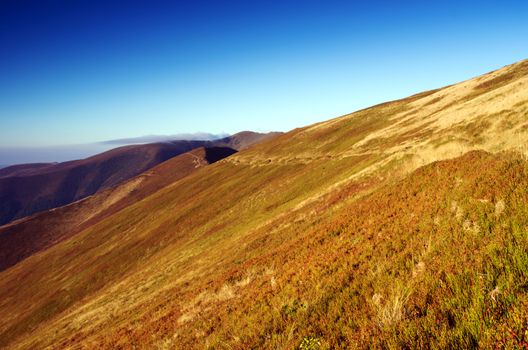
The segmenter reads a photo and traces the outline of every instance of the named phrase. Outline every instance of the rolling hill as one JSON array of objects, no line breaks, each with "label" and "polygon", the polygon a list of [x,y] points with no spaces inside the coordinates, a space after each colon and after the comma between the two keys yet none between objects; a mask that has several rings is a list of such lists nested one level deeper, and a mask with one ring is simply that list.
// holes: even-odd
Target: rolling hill
[{"label": "rolling hill", "polygon": [[18,176],[29,175],[38,171],[41,171],[47,168],[51,167],[58,163],[29,163],[27,164],[22,164],[10,166],[0,167],[0,178],[12,176]]},{"label": "rolling hill", "polygon": [[110,349],[213,349],[284,348],[315,349],[384,348],[521,348],[528,343],[528,207],[526,145],[528,138],[528,61],[523,61],[461,83],[390,102],[276,136],[194,172],[125,207],[0,272],[0,342],[1,347],[17,349],[49,348]]},{"label": "rolling hill", "polygon": [[199,147],[228,147],[238,150],[268,137],[272,137],[276,133],[264,134],[249,132],[243,132],[217,141],[177,141],[126,146],[117,148],[85,159],[61,163],[37,164],[25,164],[8,167],[0,170],[0,225],[45,210],[62,206],[86,197],[99,191],[119,184],[175,156]]},{"label": "rolling hill", "polygon": [[94,224],[116,212],[136,202],[203,167],[231,155],[236,152],[231,148],[223,147],[199,148],[172,158],[121,184],[99,192],[93,195],[65,206],[42,212],[7,225],[0,226],[0,271],[14,265],[25,258],[70,237],[84,228]]}]

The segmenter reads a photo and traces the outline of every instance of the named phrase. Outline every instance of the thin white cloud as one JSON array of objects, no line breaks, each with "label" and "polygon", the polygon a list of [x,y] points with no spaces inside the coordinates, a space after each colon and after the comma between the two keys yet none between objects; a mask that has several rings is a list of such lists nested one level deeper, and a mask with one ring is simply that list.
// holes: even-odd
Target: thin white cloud
[{"label": "thin white cloud", "polygon": [[145,143],[160,142],[179,140],[198,141],[197,140],[203,141],[207,141],[219,139],[229,136],[229,134],[214,134],[202,132],[195,133],[183,133],[171,135],[151,135],[136,137],[119,139],[104,141],[100,144],[115,145],[141,144]]}]

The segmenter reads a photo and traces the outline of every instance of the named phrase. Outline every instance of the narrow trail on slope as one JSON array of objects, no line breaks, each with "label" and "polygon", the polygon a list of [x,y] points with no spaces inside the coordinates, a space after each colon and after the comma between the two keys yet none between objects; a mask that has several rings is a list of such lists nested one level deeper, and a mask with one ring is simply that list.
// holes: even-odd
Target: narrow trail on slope
[{"label": "narrow trail on slope", "polygon": [[192,157],[193,157],[193,163],[195,166],[193,167],[198,168],[203,166],[206,164],[203,164],[202,160],[198,156],[191,153],[188,154]]},{"label": "narrow trail on slope", "polygon": [[329,154],[317,155],[306,157],[276,157],[262,158],[258,159],[246,157],[240,157],[226,158],[220,162],[228,162],[237,165],[243,164],[253,166],[283,165],[294,164],[308,164],[315,161],[321,161],[340,160],[351,157],[356,157],[370,155],[375,155],[378,153],[371,153],[367,152],[363,153],[355,153],[348,152],[340,154],[335,155]]}]

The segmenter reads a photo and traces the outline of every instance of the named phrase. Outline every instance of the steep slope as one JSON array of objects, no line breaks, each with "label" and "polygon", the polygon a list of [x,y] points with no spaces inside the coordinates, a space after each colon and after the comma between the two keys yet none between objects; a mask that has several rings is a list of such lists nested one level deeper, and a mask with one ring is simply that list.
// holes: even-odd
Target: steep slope
[{"label": "steep slope", "polygon": [[[528,138],[525,116],[528,110],[528,64],[527,60],[465,82],[374,107],[275,137],[191,174],[74,235],[0,273],[0,313],[7,316],[0,319],[0,345],[16,349],[63,348],[290,348],[302,345],[327,348],[382,347],[409,347],[460,348],[509,345],[525,343],[528,269],[528,225],[527,162],[519,155],[506,153],[466,152],[477,149],[492,151],[521,150]],[[466,154],[462,157],[417,168],[437,160]],[[503,336],[508,328],[515,336]]]},{"label": "steep slope", "polygon": [[180,179],[190,174],[199,168],[210,164],[231,155],[237,151],[230,148],[215,147],[209,148],[200,147],[194,150],[172,158],[137,176],[117,186],[105,190],[69,205],[44,212],[16,221],[11,224],[0,227],[0,272],[33,254],[74,235],[83,229],[98,222],[129,205],[138,201]]},{"label": "steep slope", "polygon": [[237,150],[274,135],[249,132],[243,132],[217,141],[177,141],[120,147],[94,156],[86,159],[61,163],[17,165],[0,170],[0,225],[19,218],[41,211],[62,206],[86,197],[104,189],[114,186],[135,176],[168,159],[198,147],[228,147]]},{"label": "steep slope", "polygon": [[198,142],[182,141],[174,143],[163,143],[127,146],[108,151],[86,159],[56,164],[39,169],[32,168],[30,174],[21,174],[0,178],[0,224],[44,210],[61,206],[83,198],[100,190],[114,186],[168,159],[202,145]]}]

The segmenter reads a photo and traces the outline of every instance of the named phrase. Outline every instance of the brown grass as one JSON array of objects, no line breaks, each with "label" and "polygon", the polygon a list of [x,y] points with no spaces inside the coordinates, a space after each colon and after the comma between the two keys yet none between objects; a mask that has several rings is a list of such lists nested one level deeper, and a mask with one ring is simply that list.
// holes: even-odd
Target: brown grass
[{"label": "brown grass", "polygon": [[[277,137],[196,172],[117,212],[77,234],[0,273],[0,313],[0,346],[15,348],[156,348],[201,349],[294,348],[316,344],[322,348],[458,348],[522,346],[525,342],[528,269],[526,231],[528,227],[527,162],[516,154],[475,151],[474,139],[484,125],[472,124],[477,116],[508,106],[515,113],[513,105],[526,98],[518,86],[524,86],[524,73],[504,80],[498,89],[487,89],[480,95],[463,100],[483,78],[382,105]],[[519,138],[511,142],[507,136],[489,135],[479,147],[495,151],[512,148],[527,136],[514,129]],[[435,147],[433,142],[452,137],[455,141]],[[516,334],[512,339],[503,336],[506,328]],[[513,65],[497,74],[507,74]],[[502,101],[494,94],[506,94]]]}]

